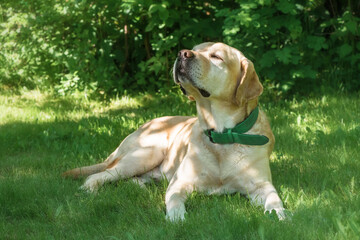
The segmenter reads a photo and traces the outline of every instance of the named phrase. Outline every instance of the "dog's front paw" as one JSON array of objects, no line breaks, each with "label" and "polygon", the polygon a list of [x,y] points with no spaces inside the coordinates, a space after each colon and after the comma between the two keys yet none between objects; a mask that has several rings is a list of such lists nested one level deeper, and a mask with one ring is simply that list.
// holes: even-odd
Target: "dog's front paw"
[{"label": "dog's front paw", "polygon": [[166,219],[173,222],[179,221],[183,221],[185,218],[185,212],[186,214],[185,206],[182,205],[182,206],[171,208],[173,209],[168,210],[166,215]]},{"label": "dog's front paw", "polygon": [[275,211],[277,216],[280,221],[285,220],[291,220],[292,214],[287,210],[283,208],[273,208],[271,209],[266,209],[264,212],[265,215],[268,211],[268,213],[271,214],[273,210]]}]

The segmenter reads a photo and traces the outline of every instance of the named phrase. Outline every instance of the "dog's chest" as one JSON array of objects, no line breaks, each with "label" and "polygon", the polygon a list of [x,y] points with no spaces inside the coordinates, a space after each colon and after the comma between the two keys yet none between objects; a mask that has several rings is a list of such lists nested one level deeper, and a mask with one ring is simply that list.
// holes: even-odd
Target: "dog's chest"
[{"label": "dog's chest", "polygon": [[201,189],[209,194],[220,194],[231,193],[239,191],[246,191],[247,186],[251,181],[251,177],[253,169],[253,165],[260,159],[265,152],[260,149],[258,151],[254,151],[254,149],[246,147],[242,147],[235,149],[229,149],[225,151],[220,151],[213,155],[213,158],[209,158],[199,177]]}]

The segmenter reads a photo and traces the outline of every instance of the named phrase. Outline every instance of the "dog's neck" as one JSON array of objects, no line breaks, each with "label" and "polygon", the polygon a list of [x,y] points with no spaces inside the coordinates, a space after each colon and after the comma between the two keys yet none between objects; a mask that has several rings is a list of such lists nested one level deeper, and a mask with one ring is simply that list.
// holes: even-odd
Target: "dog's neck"
[{"label": "dog's neck", "polygon": [[225,101],[218,100],[208,101],[204,100],[196,101],[196,105],[198,114],[198,118],[201,126],[204,130],[209,129],[213,129],[218,132],[222,132],[226,128],[232,128],[239,123],[246,119],[255,108],[257,106],[258,100],[256,99],[243,104],[239,106]]}]

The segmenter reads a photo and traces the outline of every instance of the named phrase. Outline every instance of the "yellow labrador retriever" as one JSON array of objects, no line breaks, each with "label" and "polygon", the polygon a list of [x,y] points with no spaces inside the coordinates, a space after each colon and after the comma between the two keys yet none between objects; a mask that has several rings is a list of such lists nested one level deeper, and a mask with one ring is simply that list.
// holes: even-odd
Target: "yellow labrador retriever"
[{"label": "yellow labrador retriever", "polygon": [[64,173],[65,176],[88,176],[82,188],[92,192],[106,182],[127,178],[134,178],[141,184],[151,178],[157,178],[166,177],[170,182],[166,192],[166,218],[172,221],[183,220],[186,212],[184,204],[188,194],[196,190],[210,194],[221,194],[239,192],[248,196],[252,203],[264,206],[265,212],[275,210],[279,219],[285,218],[283,205],[272,183],[269,162],[269,158],[274,145],[274,137],[267,119],[264,113],[258,109],[258,98],[263,89],[252,63],[239,51],[222,43],[204,43],[196,46],[191,50],[180,50],[174,65],[173,72],[175,81],[189,98],[196,101],[197,117],[189,117],[181,116],[157,118],[143,125],[136,131],[124,139],[120,145],[103,163],[71,170]]}]

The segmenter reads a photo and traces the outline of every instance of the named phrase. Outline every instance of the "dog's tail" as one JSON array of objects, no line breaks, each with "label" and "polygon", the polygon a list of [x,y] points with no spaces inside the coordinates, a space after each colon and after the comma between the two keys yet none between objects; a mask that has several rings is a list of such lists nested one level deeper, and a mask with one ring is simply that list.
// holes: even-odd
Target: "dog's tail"
[{"label": "dog's tail", "polygon": [[89,166],[81,167],[66,171],[67,172],[62,173],[62,176],[76,179],[80,177],[84,177],[97,173],[101,172],[115,165],[120,159],[115,157],[115,152],[114,152],[103,162],[101,163]]},{"label": "dog's tail", "polygon": [[104,161],[103,163],[93,165],[89,166],[81,167],[70,170],[67,171],[62,174],[63,177],[68,177],[76,179],[80,177],[84,177],[103,171],[107,168],[107,166]]}]

